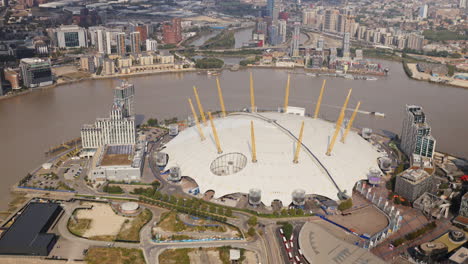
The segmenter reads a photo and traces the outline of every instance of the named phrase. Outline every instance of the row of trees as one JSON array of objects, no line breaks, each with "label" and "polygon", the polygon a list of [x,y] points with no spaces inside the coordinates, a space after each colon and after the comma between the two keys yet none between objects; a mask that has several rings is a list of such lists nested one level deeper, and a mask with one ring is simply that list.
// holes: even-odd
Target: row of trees
[{"label": "row of trees", "polygon": [[215,204],[210,204],[203,201],[195,198],[189,199],[182,198],[178,198],[174,196],[166,194],[162,194],[158,191],[155,191],[153,194],[149,193],[143,193],[141,194],[153,199],[154,199],[174,205],[181,207],[190,208],[196,210],[229,217],[232,217],[232,209],[214,205]]},{"label": "row of trees", "polygon": [[161,200],[157,200],[140,196],[140,202],[155,205],[172,210],[176,211],[177,212],[191,215],[195,216],[209,219],[220,222],[225,223],[227,222],[227,217],[222,216],[199,209],[196,209],[192,207],[181,206],[176,204],[177,203],[170,202],[166,202]]},{"label": "row of trees", "polygon": [[224,61],[220,59],[216,58],[204,58],[196,60],[195,64],[196,68],[205,69],[222,68],[224,64]]},{"label": "row of trees", "polygon": [[406,242],[406,241],[410,241],[415,239],[424,234],[431,231],[437,227],[437,226],[436,222],[432,222],[427,224],[421,228],[417,230],[407,234],[403,237],[397,239],[392,242],[392,244],[396,247]]}]

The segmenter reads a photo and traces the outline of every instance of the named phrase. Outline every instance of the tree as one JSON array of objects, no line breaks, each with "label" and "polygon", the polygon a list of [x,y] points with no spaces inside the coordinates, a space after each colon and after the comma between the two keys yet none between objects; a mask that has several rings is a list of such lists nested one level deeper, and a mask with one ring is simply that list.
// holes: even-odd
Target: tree
[{"label": "tree", "polygon": [[248,230],[247,234],[249,234],[247,235],[251,237],[255,236],[256,231],[255,230],[253,227],[250,227]]},{"label": "tree", "polygon": [[228,208],[226,211],[226,216],[228,217],[232,217],[232,209]]},{"label": "tree", "polygon": [[147,124],[148,126],[153,127],[158,126],[158,120],[155,118],[150,118],[149,120],[148,118]]},{"label": "tree", "polygon": [[248,223],[248,225],[252,226],[256,226],[258,224],[258,220],[256,216],[251,216],[253,217],[250,217],[247,223]]},{"label": "tree", "polygon": [[293,232],[294,227],[288,222],[283,222],[282,225],[283,232],[285,237],[289,240]]},{"label": "tree", "polygon": [[223,67],[224,63],[224,61],[220,59],[214,58],[204,58],[196,60],[196,68],[207,69],[215,68],[219,68]]},{"label": "tree", "polygon": [[353,206],[352,199],[350,198],[340,203],[338,207],[339,210],[342,211],[349,209]]}]

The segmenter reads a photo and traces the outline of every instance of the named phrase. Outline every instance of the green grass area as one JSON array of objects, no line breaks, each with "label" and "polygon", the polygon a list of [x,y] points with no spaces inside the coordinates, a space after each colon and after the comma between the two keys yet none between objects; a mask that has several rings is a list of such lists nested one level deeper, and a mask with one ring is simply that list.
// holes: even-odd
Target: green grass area
[{"label": "green grass area", "polygon": [[76,221],[71,218],[68,221],[68,228],[71,233],[77,236],[79,236],[81,237],[90,226],[92,221],[91,219],[76,219]]},{"label": "green grass area", "polygon": [[152,216],[151,210],[145,209],[137,216],[128,223],[123,225],[122,229],[117,236],[117,240],[135,241],[139,241],[140,237],[139,236],[140,231],[143,226],[151,220]]},{"label": "green grass area", "polygon": [[435,31],[431,30],[425,30],[423,33],[424,37],[429,40],[436,41],[457,40],[468,40],[468,30],[465,30],[465,32],[461,31],[440,30]]},{"label": "green grass area", "polygon": [[61,181],[59,181],[57,186],[57,190],[75,191],[75,189],[69,186],[65,183]]},{"label": "green grass area", "polygon": [[190,259],[188,255],[190,252],[194,250],[195,249],[183,248],[181,249],[170,249],[163,251],[164,252],[159,255],[159,263],[162,264],[190,264]]},{"label": "green grass area", "polygon": [[[226,227],[221,225],[217,227],[211,226],[189,226],[179,219],[177,212],[173,211],[165,213],[162,217],[160,221],[157,226],[161,228],[166,231],[175,232],[189,231],[187,232],[196,231],[208,231],[206,230],[217,232],[224,232],[226,231]],[[202,223],[206,220],[203,220],[201,224],[204,224]]]},{"label": "green grass area", "polygon": [[103,191],[107,193],[114,194],[120,194],[124,193],[123,189],[119,186],[118,186],[107,185],[103,187]]},{"label": "green grass area", "polygon": [[209,39],[205,42],[202,48],[205,49],[225,49],[234,48],[235,44],[235,40],[234,33],[233,31],[225,30],[210,39]]},{"label": "green grass area", "polygon": [[97,248],[90,248],[85,258],[86,264],[145,264],[145,261],[142,250],[138,249],[116,248],[101,248],[95,247]]}]

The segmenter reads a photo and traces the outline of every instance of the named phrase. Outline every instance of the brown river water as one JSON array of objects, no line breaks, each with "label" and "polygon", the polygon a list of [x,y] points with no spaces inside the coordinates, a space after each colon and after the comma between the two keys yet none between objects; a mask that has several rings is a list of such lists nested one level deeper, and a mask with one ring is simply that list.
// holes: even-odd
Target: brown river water
[{"label": "brown river water", "polygon": [[[5,209],[9,198],[9,188],[29,172],[46,161],[45,150],[66,140],[79,136],[79,131],[82,124],[94,122],[95,118],[107,116],[112,100],[112,89],[121,82],[117,79],[104,79],[87,81],[60,86],[52,89],[34,91],[30,93],[0,101],[0,200],[0,210]],[[380,78],[376,81],[353,80],[331,77],[327,77],[327,84],[322,104],[321,118],[336,120],[339,109],[346,96],[348,88],[354,88],[348,108],[352,108],[361,100],[361,111],[376,111],[385,113],[385,118],[378,118],[363,114],[358,115],[354,125],[358,127],[370,127],[380,133],[392,132],[400,134],[405,104],[417,104],[423,106],[437,142],[436,150],[468,158],[468,90],[411,80],[404,74],[401,64],[394,62],[382,61],[390,70],[389,76]],[[128,78],[129,81],[135,84],[137,121],[156,116],[160,120],[171,117],[186,118],[191,111],[186,99],[193,96],[192,86],[197,85],[204,108],[208,111],[219,109],[215,77],[204,74],[191,73],[170,73]],[[254,76],[256,104],[261,109],[275,109],[283,104],[287,70],[271,69],[253,69]],[[249,105],[249,82],[247,69],[234,72],[225,71],[219,76],[223,90],[226,107],[231,110],[241,109]],[[307,107],[307,112],[311,113],[315,107],[323,78],[307,76],[300,70],[296,70],[297,74],[291,74],[290,106]]]}]

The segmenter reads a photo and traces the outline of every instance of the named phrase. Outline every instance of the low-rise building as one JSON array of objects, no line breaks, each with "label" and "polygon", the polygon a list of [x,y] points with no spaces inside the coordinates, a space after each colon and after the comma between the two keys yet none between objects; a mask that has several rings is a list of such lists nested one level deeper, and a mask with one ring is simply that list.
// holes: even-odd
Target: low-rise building
[{"label": "low-rise building", "polygon": [[106,145],[99,148],[94,156],[88,177],[92,180],[101,181],[111,180],[112,181],[122,181],[129,182],[140,181],[143,167],[145,146],[145,142],[144,141],[134,145]]},{"label": "low-rise building", "polygon": [[423,194],[426,192],[431,192],[433,187],[433,177],[424,170],[420,169],[408,169],[397,176],[396,179],[395,192],[400,195],[407,199],[411,202],[413,202]]},{"label": "low-rise building", "polygon": [[10,82],[11,87],[13,90],[20,89],[21,89],[21,87],[19,81],[19,73],[13,69],[7,68],[8,69],[4,69],[4,73],[5,79],[6,81]]},{"label": "low-rise building", "polygon": [[50,85],[53,83],[53,79],[50,61],[34,58],[25,58],[20,61],[21,76],[23,81],[23,85],[28,88],[40,87],[43,86]]}]

